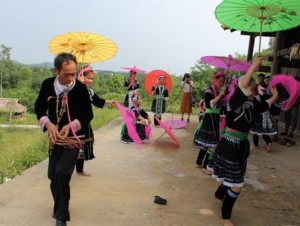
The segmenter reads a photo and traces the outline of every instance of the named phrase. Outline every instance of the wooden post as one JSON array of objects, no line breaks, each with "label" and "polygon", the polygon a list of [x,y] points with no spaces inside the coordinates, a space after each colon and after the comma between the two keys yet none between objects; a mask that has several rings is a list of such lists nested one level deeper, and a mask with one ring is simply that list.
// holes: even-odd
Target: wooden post
[{"label": "wooden post", "polygon": [[283,48],[283,44],[284,38],[283,40],[284,34],[284,32],[282,31],[278,31],[276,35],[275,46],[273,54],[273,61],[271,71],[271,76],[280,72],[280,61],[279,56],[277,56],[278,51],[282,49]]},{"label": "wooden post", "polygon": [[254,46],[255,42],[255,35],[253,34],[252,33],[249,37],[249,43],[248,48],[247,61],[251,61],[253,57]]}]

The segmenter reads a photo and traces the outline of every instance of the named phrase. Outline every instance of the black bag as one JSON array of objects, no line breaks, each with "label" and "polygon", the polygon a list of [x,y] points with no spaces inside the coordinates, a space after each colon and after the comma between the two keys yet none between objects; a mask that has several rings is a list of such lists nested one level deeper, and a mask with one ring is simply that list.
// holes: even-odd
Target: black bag
[{"label": "black bag", "polygon": [[190,94],[189,101],[190,105],[196,104],[195,103],[195,98],[191,95]]},{"label": "black bag", "polygon": [[194,105],[196,100],[195,99],[193,96],[193,90],[194,89],[190,88],[191,90],[189,98],[189,103],[190,105]]}]

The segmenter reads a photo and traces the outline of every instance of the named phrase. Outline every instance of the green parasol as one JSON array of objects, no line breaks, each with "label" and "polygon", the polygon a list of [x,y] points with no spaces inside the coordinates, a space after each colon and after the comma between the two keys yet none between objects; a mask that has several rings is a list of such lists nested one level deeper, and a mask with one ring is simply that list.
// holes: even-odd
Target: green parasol
[{"label": "green parasol", "polygon": [[260,32],[259,45],[259,53],[261,50],[261,40],[262,32],[273,32],[277,31],[286,30],[300,25],[300,0],[225,0],[220,4],[218,5],[215,11],[215,15],[218,21],[228,27],[232,29],[249,32]]}]

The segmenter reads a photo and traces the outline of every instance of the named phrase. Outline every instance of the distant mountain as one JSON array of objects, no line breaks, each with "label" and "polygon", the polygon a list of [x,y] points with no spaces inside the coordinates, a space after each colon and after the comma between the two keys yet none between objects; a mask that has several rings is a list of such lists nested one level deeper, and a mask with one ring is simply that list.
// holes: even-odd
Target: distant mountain
[{"label": "distant mountain", "polygon": [[32,67],[46,67],[44,66],[51,68],[53,68],[53,63],[51,62],[46,62],[33,64],[29,64],[21,63],[17,61],[12,61],[16,64]]},{"label": "distant mountain", "polygon": [[98,72],[102,74],[112,75],[115,74],[127,74],[127,73],[119,71],[104,70],[98,70],[96,69],[93,71]]},{"label": "distant mountain", "polygon": [[30,64],[27,66],[34,67],[41,67],[45,66],[51,68],[53,68],[53,62],[42,62],[44,63]]},{"label": "distant mountain", "polygon": [[[54,67],[52,62],[47,62],[32,64],[25,64],[15,61],[14,61],[15,63],[23,65],[26,65],[30,67],[45,67],[45,66],[49,68],[53,68]],[[94,71],[105,75],[109,75],[118,74],[125,75],[129,74],[127,72],[119,71],[106,70],[102,70],[94,69]]]}]

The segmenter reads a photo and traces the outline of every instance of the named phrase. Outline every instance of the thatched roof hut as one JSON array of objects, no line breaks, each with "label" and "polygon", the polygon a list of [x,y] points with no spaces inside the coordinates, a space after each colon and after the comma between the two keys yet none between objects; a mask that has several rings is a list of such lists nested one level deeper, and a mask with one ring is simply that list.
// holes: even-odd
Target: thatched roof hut
[{"label": "thatched roof hut", "polygon": [[21,116],[25,113],[27,112],[27,107],[24,106],[20,104],[18,99],[16,98],[0,98],[0,111],[5,112],[13,113],[12,114],[12,116]]}]

